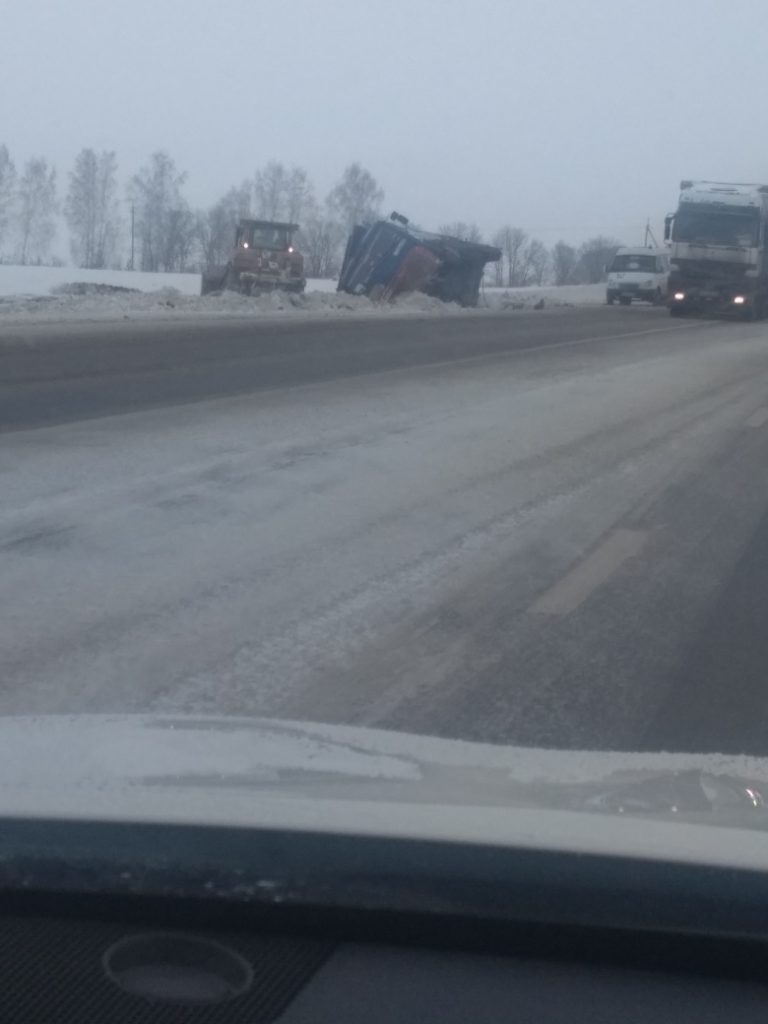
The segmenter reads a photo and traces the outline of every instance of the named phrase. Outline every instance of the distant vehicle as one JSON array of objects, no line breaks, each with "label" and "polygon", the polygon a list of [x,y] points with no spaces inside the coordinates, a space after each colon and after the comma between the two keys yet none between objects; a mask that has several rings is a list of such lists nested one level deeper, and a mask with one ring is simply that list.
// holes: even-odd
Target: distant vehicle
[{"label": "distant vehicle", "polygon": [[633,299],[658,304],[665,302],[667,297],[670,267],[669,252],[665,250],[638,247],[634,248],[625,247],[618,250],[608,269],[606,299],[609,306],[618,300],[622,305],[630,305]]},{"label": "distant vehicle", "polygon": [[671,239],[670,313],[677,316],[706,309],[735,312],[747,319],[761,318],[768,310],[768,185],[722,183],[686,180],[681,182],[681,191],[677,212],[667,217],[665,223],[665,238]]},{"label": "distant vehicle", "polygon": [[202,275],[201,295],[216,290],[227,289],[249,294],[254,291],[279,289],[296,292],[303,292],[306,285],[303,256],[293,244],[294,237],[300,225],[290,223],[247,219],[240,219],[237,228],[233,253],[229,263],[223,266],[209,267]]}]

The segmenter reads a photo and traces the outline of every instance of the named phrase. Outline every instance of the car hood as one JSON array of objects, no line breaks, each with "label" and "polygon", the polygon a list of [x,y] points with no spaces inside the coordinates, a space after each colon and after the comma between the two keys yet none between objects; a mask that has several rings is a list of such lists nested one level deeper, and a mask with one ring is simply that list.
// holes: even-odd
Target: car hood
[{"label": "car hood", "polygon": [[380,835],[629,855],[767,868],[768,859],[768,760],[724,755],[641,754],[543,750],[489,745],[354,727],[242,718],[115,716],[44,716],[0,719],[0,815],[6,817],[182,823]]}]

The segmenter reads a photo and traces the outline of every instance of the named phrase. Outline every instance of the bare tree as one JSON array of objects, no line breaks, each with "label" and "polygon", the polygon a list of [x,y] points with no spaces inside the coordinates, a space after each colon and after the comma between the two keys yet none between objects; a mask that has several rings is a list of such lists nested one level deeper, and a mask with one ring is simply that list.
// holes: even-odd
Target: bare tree
[{"label": "bare tree", "polygon": [[579,279],[588,283],[598,283],[605,280],[607,266],[612,260],[621,243],[609,237],[597,236],[585,242],[580,248],[578,254],[577,275]]},{"label": "bare tree", "polygon": [[528,283],[528,267],[526,261],[526,247],[528,240],[527,232],[517,226],[506,232],[505,245],[507,257],[508,285],[522,287]]},{"label": "bare tree", "polygon": [[254,186],[255,211],[257,217],[269,220],[281,220],[285,214],[286,196],[289,175],[284,165],[276,161],[270,161],[266,166],[256,172]]},{"label": "bare tree", "polygon": [[196,233],[201,261],[204,266],[220,265],[226,263],[230,258],[234,243],[237,223],[239,219],[251,215],[252,188],[250,182],[246,181],[241,186],[232,188],[215,204],[207,210],[198,212],[196,220]]},{"label": "bare tree", "polygon": [[311,217],[315,212],[316,205],[313,186],[305,169],[294,165],[288,175],[285,189],[286,217],[289,222],[301,224],[305,218]]},{"label": "bare tree", "polygon": [[137,238],[139,242],[141,269],[147,271],[169,271],[181,269],[188,256],[195,225],[182,194],[182,188],[187,176],[178,170],[172,158],[163,150],[153,153],[148,164],[130,179],[129,195],[135,206]]},{"label": "bare tree", "polygon": [[480,243],[483,241],[481,232],[477,224],[458,221],[441,225],[438,229],[438,233],[469,242]]},{"label": "bare tree", "polygon": [[179,206],[168,210],[166,219],[164,237],[164,247],[162,255],[162,263],[165,269],[181,271],[190,270],[192,262],[191,258],[196,238],[196,222],[193,214],[187,205],[182,202]]},{"label": "bare tree", "polygon": [[557,286],[573,283],[578,259],[575,248],[561,240],[552,248],[551,260],[554,282]]},{"label": "bare tree", "polygon": [[16,218],[19,238],[19,261],[23,264],[30,262],[40,262],[48,255],[55,232],[55,216],[57,211],[56,192],[56,173],[54,168],[50,167],[44,158],[31,158],[26,164],[18,185]]},{"label": "bare tree", "polygon": [[219,201],[208,209],[198,209],[195,215],[195,234],[198,248],[200,265],[201,269],[216,265],[221,265],[227,261],[227,256],[224,240],[229,234],[227,230],[227,212]]},{"label": "bare tree", "polygon": [[308,277],[327,278],[336,277],[339,273],[344,244],[347,234],[346,229],[327,210],[323,212],[315,212],[308,220],[301,233],[301,244],[305,259],[305,271]]},{"label": "bare tree", "polygon": [[540,286],[545,282],[550,265],[550,255],[544,244],[539,240],[534,238],[529,241],[523,256],[523,264],[525,268],[526,283],[533,283]]},{"label": "bare tree", "polygon": [[8,229],[12,219],[15,197],[16,175],[15,166],[5,145],[0,145],[0,257],[2,253],[2,246],[8,233]]},{"label": "bare tree", "polygon": [[504,228],[495,233],[490,243],[500,250],[502,254],[500,259],[492,263],[487,264],[486,271],[493,286],[498,287],[503,287],[505,279],[505,270],[506,264],[504,246]]},{"label": "bare tree", "polygon": [[522,228],[505,225],[494,237],[493,244],[502,250],[503,267],[506,277],[506,287],[518,287],[526,284],[529,273],[529,269],[525,260],[525,251],[529,236]]},{"label": "bare tree", "polygon": [[345,170],[340,181],[334,186],[328,197],[328,205],[334,216],[347,232],[356,224],[368,222],[377,218],[384,198],[384,192],[371,174],[357,162],[349,165]]},{"label": "bare tree", "polygon": [[97,155],[93,149],[87,148],[82,150],[76,159],[74,171],[69,174],[69,187],[65,205],[65,214],[70,231],[70,242],[73,259],[79,266],[87,268],[102,268],[109,265],[116,246],[118,229],[117,184],[117,163],[115,153],[105,151]]}]

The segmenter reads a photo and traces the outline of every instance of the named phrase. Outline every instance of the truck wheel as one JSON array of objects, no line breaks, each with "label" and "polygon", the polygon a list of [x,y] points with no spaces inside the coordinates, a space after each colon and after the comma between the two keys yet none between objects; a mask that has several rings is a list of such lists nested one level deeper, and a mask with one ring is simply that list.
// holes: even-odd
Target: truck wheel
[{"label": "truck wheel", "polygon": [[631,305],[632,297],[627,295],[620,295],[619,299],[620,305],[627,306]]},{"label": "truck wheel", "polygon": [[663,304],[663,296],[660,288],[657,288],[652,301],[654,305],[659,306]]},{"label": "truck wheel", "polygon": [[673,305],[669,307],[669,312],[671,317],[681,317],[685,315],[685,310],[681,306],[677,305]]}]

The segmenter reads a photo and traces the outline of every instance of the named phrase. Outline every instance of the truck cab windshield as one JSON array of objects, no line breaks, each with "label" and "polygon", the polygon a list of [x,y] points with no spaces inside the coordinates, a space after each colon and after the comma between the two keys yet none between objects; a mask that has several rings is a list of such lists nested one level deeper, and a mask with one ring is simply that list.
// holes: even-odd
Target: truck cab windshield
[{"label": "truck cab windshield", "polygon": [[619,254],[614,259],[609,269],[610,272],[626,272],[637,271],[649,273],[656,273],[656,261],[654,255],[639,255]]},{"label": "truck cab windshield", "polygon": [[682,206],[675,217],[673,232],[673,240],[679,242],[728,246],[751,247],[756,245],[759,225],[757,211],[711,209],[692,206],[686,207]]},{"label": "truck cab windshield", "polygon": [[252,228],[250,239],[246,239],[253,248],[260,248],[280,250],[287,249],[289,245],[288,233],[285,229],[281,228],[262,226],[257,225]]}]

